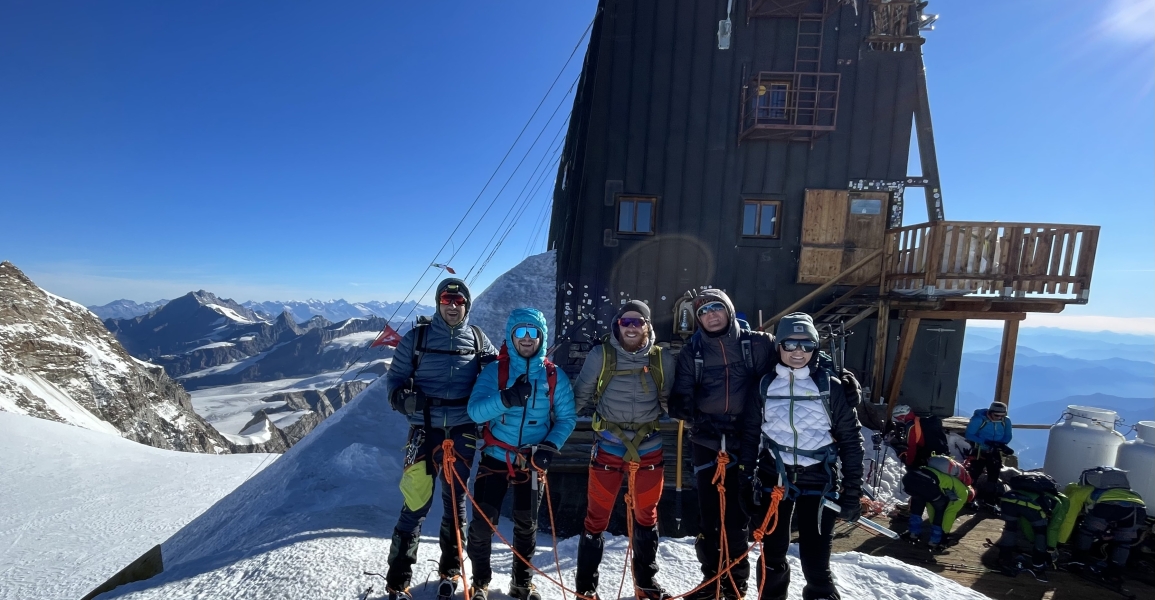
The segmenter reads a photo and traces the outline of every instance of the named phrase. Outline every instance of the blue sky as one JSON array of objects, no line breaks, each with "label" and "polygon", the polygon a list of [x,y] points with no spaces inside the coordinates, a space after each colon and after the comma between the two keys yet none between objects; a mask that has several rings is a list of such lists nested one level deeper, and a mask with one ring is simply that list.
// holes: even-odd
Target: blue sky
[{"label": "blue sky", "polygon": [[[0,10],[0,260],[10,260],[49,290],[90,305],[125,297],[143,302],[203,288],[240,300],[325,298],[397,300],[405,294],[496,168],[592,19],[595,2],[405,3],[377,2],[2,2]],[[929,10],[943,15],[924,47],[948,219],[1088,223],[1103,225],[1091,304],[1070,314],[1155,318],[1155,110],[1155,0],[1020,0],[1010,12],[959,0],[933,0]],[[537,164],[549,165],[551,143],[569,109],[566,93],[579,71],[584,46],[560,78],[537,117],[478,203],[478,213],[493,197],[539,130],[545,132],[472,239],[456,234],[454,267],[467,271]],[[553,178],[552,168],[516,227],[476,283],[482,287],[526,254],[544,248],[544,231],[529,248]],[[906,221],[921,220],[912,201]]]}]

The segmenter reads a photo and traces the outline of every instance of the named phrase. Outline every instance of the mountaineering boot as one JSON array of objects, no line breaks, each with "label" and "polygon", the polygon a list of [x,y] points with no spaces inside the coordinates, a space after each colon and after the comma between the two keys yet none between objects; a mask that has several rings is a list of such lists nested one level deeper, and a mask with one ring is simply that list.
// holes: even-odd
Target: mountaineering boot
[{"label": "mountaineering boot", "polygon": [[413,598],[410,592],[407,588],[403,590],[398,590],[387,588],[387,600],[412,600]]},{"label": "mountaineering boot", "polygon": [[932,525],[931,530],[930,537],[928,541],[928,546],[933,554],[940,554],[945,551],[945,547],[942,542],[943,536],[943,531],[941,527],[936,525]]},{"label": "mountaineering boot", "polygon": [[922,519],[921,515],[911,514],[909,517],[908,530],[902,534],[900,534],[900,538],[912,544],[917,543],[922,531]]},{"label": "mountaineering boot", "polygon": [[1016,550],[1015,546],[1011,545],[1000,545],[998,548],[998,554],[997,561],[1000,568],[1005,571],[1014,571],[1018,569]]},{"label": "mountaineering boot", "polygon": [[[639,588],[639,598],[661,598],[665,592],[661,586],[653,580],[659,569],[657,563],[658,537],[658,530],[656,524],[647,528],[635,522],[634,539],[633,573],[636,587]],[[643,597],[641,590],[648,590]]]},{"label": "mountaineering boot", "polygon": [[467,600],[488,600],[488,591],[487,586],[478,586],[471,586]]},{"label": "mountaineering boot", "polygon": [[541,596],[532,582],[527,582],[523,585],[511,584],[509,592],[509,597],[521,600],[541,600]]},{"label": "mountaineering boot", "polygon": [[447,576],[443,575],[440,580],[437,589],[437,600],[450,600],[456,591],[457,587],[457,576]]},{"label": "mountaineering boot", "polygon": [[638,586],[635,597],[639,600],[668,600],[671,596],[661,585],[656,582],[651,581],[649,586],[645,587]]},{"label": "mountaineering boot", "polygon": [[575,586],[577,591],[584,596],[595,597],[599,579],[598,569],[604,552],[604,539],[602,533],[594,534],[584,530],[579,538],[577,554],[577,567],[575,579]]},{"label": "mountaineering boot", "polygon": [[395,530],[391,539],[391,544],[387,559],[386,588],[394,590],[408,590],[412,574],[412,569],[417,559],[418,542],[417,535]]}]

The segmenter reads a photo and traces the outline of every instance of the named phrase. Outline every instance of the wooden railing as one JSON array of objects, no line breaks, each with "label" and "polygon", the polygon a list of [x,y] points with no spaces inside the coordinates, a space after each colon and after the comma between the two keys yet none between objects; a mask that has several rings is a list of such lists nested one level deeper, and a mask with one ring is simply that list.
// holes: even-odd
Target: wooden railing
[{"label": "wooden railing", "polygon": [[885,292],[896,294],[937,296],[971,294],[1012,298],[1042,298],[1087,303],[1099,233],[1099,226],[1054,224],[942,221],[887,230],[884,281]]}]

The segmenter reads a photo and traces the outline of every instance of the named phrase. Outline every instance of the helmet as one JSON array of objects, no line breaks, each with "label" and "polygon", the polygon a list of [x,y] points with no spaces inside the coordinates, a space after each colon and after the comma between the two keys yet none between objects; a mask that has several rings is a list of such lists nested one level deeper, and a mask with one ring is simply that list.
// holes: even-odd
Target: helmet
[{"label": "helmet", "polygon": [[899,404],[894,407],[891,417],[892,421],[904,421],[908,420],[914,416],[910,406],[902,404]]}]

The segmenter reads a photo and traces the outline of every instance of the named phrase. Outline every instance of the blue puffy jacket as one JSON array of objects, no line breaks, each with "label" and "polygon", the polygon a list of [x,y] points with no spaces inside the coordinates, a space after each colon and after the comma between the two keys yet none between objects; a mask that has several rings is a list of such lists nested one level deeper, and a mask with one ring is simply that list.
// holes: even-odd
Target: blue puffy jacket
[{"label": "blue puffy jacket", "polygon": [[1009,444],[1012,437],[1012,423],[1008,416],[999,421],[993,421],[987,418],[988,409],[977,409],[968,424],[965,434],[967,440],[978,444],[981,450],[989,450],[989,443]]},{"label": "blue puffy jacket", "polygon": [[[560,449],[576,427],[576,413],[573,390],[565,373],[559,367],[556,372],[552,422],[546,370],[544,364],[548,331],[544,315],[536,309],[518,308],[511,313],[506,325],[505,344],[512,347],[510,339],[513,329],[520,324],[533,324],[542,331],[542,342],[536,355],[527,360],[511,349],[507,387],[528,369],[529,379],[535,388],[526,407],[507,408],[502,402],[498,382],[499,362],[491,363],[483,369],[475,384],[468,403],[468,414],[476,423],[486,423],[495,438],[514,447],[525,448],[548,441]],[[484,453],[504,462],[513,462],[516,458],[500,447],[489,445],[484,448]]]}]

